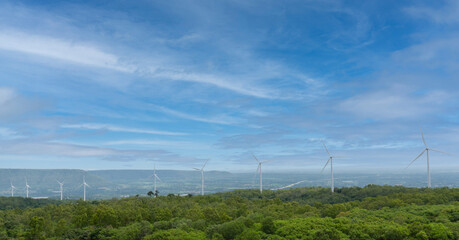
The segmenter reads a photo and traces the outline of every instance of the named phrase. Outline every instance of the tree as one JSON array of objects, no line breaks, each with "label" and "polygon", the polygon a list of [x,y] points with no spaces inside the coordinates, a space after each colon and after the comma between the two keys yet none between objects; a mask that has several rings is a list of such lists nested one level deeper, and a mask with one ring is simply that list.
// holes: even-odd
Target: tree
[{"label": "tree", "polygon": [[26,239],[31,240],[40,240],[45,239],[44,228],[44,219],[43,217],[39,217],[33,216],[29,224],[29,229],[26,234]]},{"label": "tree", "polygon": [[275,228],[273,219],[272,217],[268,217],[262,220],[262,226],[261,230],[266,233],[269,234],[273,234],[275,232]]},{"label": "tree", "polygon": [[150,191],[146,194],[150,197],[152,197],[154,193],[152,192],[154,191]]}]

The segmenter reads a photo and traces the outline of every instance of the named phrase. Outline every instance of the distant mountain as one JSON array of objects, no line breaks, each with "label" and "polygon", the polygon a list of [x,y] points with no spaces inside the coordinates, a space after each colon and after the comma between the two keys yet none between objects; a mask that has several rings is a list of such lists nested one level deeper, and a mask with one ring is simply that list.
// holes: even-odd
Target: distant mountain
[{"label": "distant mountain", "polygon": [[[14,196],[25,196],[25,182],[26,178],[31,188],[29,194],[30,197],[40,197],[59,198],[59,185],[57,181],[64,181],[64,194],[65,198],[75,199],[82,197],[83,191],[82,186],[83,176],[85,176],[86,182],[91,186],[87,189],[88,199],[100,199],[130,196],[139,194],[144,195],[149,191],[153,189],[152,184],[153,170],[98,170],[88,171],[72,169],[0,169],[0,196],[11,196],[11,182],[16,188]],[[161,194],[176,193],[199,193],[201,173],[194,171],[166,170],[157,170],[157,175],[163,180],[156,183]],[[209,171],[205,173],[205,179],[209,182],[219,182],[223,179],[231,179],[232,173],[221,171]]]},{"label": "distant mountain", "polygon": [[16,187],[15,196],[25,196],[25,184],[26,178],[31,188],[30,189],[29,197],[44,197],[57,198],[59,195],[59,185],[57,181],[64,181],[64,192],[66,197],[75,198],[82,196],[82,189],[80,186],[83,180],[83,176],[85,176],[86,182],[94,189],[114,189],[116,185],[99,176],[83,170],[63,169],[44,169],[0,169],[0,195],[7,196],[11,196],[11,183]]},{"label": "distant mountain", "polygon": [[[153,190],[153,170],[94,170],[90,171],[65,169],[38,170],[34,169],[0,169],[0,196],[10,196],[10,180],[16,188],[14,196],[25,196],[25,178],[31,187],[29,197],[46,197],[55,199],[59,198],[59,185],[56,180],[64,181],[64,199],[78,199],[83,197],[82,181],[84,175],[90,187],[86,189],[88,200],[118,198],[139,195],[146,196],[148,192]],[[369,184],[388,185],[399,185],[413,187],[426,187],[426,174],[391,174],[387,173],[381,174],[369,174],[341,173],[337,172],[335,176],[335,187],[365,186]],[[157,174],[161,180],[156,183],[160,195],[177,194],[201,194],[201,175],[199,171],[192,170],[188,171],[178,170],[157,170]],[[205,171],[205,194],[230,191],[238,189],[256,189],[260,186],[258,176],[253,173],[232,173],[224,171]],[[268,173],[263,173],[263,189],[279,189],[312,186],[329,186],[329,175],[316,173]],[[432,187],[459,187],[459,173],[432,173]]]}]

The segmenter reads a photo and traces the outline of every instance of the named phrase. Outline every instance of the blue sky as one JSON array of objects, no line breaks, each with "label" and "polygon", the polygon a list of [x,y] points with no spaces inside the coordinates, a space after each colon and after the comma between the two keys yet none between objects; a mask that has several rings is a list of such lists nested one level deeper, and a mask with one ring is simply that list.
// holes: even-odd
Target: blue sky
[{"label": "blue sky", "polygon": [[[452,156],[432,154],[432,171],[458,171],[459,121],[459,2],[452,1],[1,1],[0,6],[0,160],[2,168],[152,169],[154,161],[162,169],[191,169],[209,159],[208,170],[256,171],[252,153],[265,160],[275,160],[264,167],[267,171],[294,170],[318,172],[328,159],[321,142],[325,142],[332,152],[346,157],[335,162],[336,171],[386,171],[401,172],[423,149],[419,128],[423,128],[427,142],[431,147],[456,154]],[[411,171],[425,171],[425,158],[412,165]]]}]

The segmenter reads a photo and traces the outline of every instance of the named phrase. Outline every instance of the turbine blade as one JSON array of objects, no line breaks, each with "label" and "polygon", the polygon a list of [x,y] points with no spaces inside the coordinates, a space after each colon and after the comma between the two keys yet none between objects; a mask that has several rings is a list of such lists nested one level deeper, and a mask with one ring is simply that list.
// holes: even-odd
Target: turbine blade
[{"label": "turbine blade", "polygon": [[324,166],[321,171],[322,174],[324,170],[330,161],[331,158],[330,157]]},{"label": "turbine blade", "polygon": [[261,163],[265,163],[275,161],[273,160],[268,160],[260,162]]},{"label": "turbine blade", "polygon": [[324,142],[323,145],[325,149],[329,156],[331,156],[331,155],[328,150]]},{"label": "turbine blade", "polygon": [[427,148],[427,146],[422,130],[422,128],[420,129],[423,142],[426,148]]},{"label": "turbine blade", "polygon": [[255,155],[252,154],[252,155],[257,162],[260,163],[260,162]]},{"label": "turbine blade", "polygon": [[426,150],[423,150],[415,159],[410,162],[410,163],[405,169],[407,168],[420,157],[423,155]]},{"label": "turbine blade", "polygon": [[201,170],[203,170],[209,160],[207,160],[202,167]]},{"label": "turbine blade", "polygon": [[198,171],[200,171],[202,169],[196,168],[191,168]]},{"label": "turbine blade", "polygon": [[162,181],[156,174],[155,176],[158,180],[162,182]]},{"label": "turbine blade", "polygon": [[454,155],[443,151],[438,150],[429,148],[429,150],[441,153],[446,154],[452,156]]}]

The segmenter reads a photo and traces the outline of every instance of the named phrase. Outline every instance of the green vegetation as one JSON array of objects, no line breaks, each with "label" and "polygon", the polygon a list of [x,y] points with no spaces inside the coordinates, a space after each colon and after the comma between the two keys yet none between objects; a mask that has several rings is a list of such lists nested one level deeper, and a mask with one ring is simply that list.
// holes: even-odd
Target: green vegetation
[{"label": "green vegetation", "polygon": [[[88,202],[78,201],[40,206],[30,200],[30,207],[26,209],[11,209],[12,202],[2,199],[0,208],[9,210],[0,210],[0,239],[155,239],[312,239],[459,239],[459,189],[453,188],[420,189],[388,186],[369,185],[363,188],[354,187],[337,189],[335,194],[331,194],[327,188],[316,187],[264,192],[262,197],[256,190],[241,190],[204,196],[191,196],[181,197],[172,195],[161,197],[137,197]],[[14,197],[13,202],[20,200]]]}]

